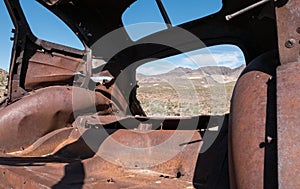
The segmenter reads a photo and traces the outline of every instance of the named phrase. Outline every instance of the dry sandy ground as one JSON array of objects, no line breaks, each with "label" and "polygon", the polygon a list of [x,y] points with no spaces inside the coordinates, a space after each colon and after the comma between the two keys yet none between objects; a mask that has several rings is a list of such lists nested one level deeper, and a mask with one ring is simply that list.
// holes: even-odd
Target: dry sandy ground
[{"label": "dry sandy ground", "polygon": [[224,84],[219,84],[206,86],[200,85],[198,81],[194,81],[194,85],[186,85],[184,84],[180,85],[177,81],[175,85],[167,82],[153,83],[139,83],[139,86],[137,94],[137,98],[140,102],[143,108],[148,116],[184,116],[207,115],[221,115],[229,112],[230,102],[231,97],[233,90],[235,82],[228,83]]}]

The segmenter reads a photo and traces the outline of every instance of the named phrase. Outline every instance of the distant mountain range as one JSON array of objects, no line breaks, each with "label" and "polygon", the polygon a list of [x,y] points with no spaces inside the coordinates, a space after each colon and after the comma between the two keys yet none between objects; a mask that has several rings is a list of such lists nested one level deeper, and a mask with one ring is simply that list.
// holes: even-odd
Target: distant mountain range
[{"label": "distant mountain range", "polygon": [[202,84],[209,84],[226,83],[235,82],[241,72],[245,67],[243,64],[242,66],[232,69],[228,67],[220,67],[214,66],[202,67],[194,70],[189,68],[178,67],[166,73],[161,74],[157,75],[146,75],[139,73],[137,75],[137,79],[139,83],[154,83],[165,82],[176,79],[178,79],[199,80]]}]

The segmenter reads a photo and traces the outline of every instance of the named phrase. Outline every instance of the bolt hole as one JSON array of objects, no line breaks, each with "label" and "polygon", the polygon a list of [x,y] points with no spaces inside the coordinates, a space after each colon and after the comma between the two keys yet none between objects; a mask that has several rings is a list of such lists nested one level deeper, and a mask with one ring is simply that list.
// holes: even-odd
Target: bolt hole
[{"label": "bolt hole", "polygon": [[181,171],[177,172],[176,178],[180,178],[184,175],[180,172]]},{"label": "bolt hole", "polygon": [[170,177],[171,176],[165,175],[161,175],[158,177],[169,179]]},{"label": "bolt hole", "polygon": [[259,144],[259,148],[265,148],[266,145],[265,142],[263,142]]},{"label": "bolt hole", "polygon": [[107,183],[114,183],[115,182],[113,178],[109,178],[111,179],[107,179]]},{"label": "bolt hole", "polygon": [[300,34],[300,27],[298,27],[296,31],[297,31],[298,34]]}]

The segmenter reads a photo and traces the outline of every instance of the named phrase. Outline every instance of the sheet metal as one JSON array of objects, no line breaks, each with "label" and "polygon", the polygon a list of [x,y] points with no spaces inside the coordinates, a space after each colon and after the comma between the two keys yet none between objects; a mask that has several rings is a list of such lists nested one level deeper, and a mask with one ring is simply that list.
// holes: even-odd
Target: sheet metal
[{"label": "sheet metal", "polygon": [[300,170],[299,172],[300,162],[299,158],[300,152],[300,137],[299,126],[300,122],[299,115],[300,105],[299,90],[300,84],[299,86],[300,46],[300,1],[296,0],[290,0],[284,5],[276,9],[277,19],[278,35],[280,59],[282,66],[278,67],[277,73],[278,77],[277,92],[277,103],[278,131],[278,180],[280,189],[289,188],[300,188]]},{"label": "sheet metal", "polygon": [[[111,104],[111,100],[99,93],[76,87],[60,86],[55,86],[38,90],[31,93],[29,95],[14,103],[9,105],[0,111],[0,151],[5,152],[22,151],[41,137],[57,129],[66,127],[70,127],[74,120],[74,112],[80,112],[92,108],[98,107],[104,111],[109,111]],[[71,98],[76,92],[76,99]]]},{"label": "sheet metal", "polygon": [[263,188],[264,178],[264,149],[259,147],[265,140],[266,109],[267,97],[267,82],[270,76],[269,75],[259,71],[251,71],[242,76],[238,81],[235,88],[232,99],[231,114],[229,126],[229,154],[230,186],[233,189],[238,188],[246,189],[259,188]]},{"label": "sheet metal", "polygon": [[[151,153],[151,149],[147,148],[148,152],[144,154],[136,153],[132,150],[129,157],[126,151],[116,151],[115,141],[117,140],[123,145],[142,148],[157,145],[166,141],[176,131],[152,131],[149,133],[139,132],[132,130],[113,130],[109,131],[110,135],[105,138],[101,138],[101,133],[108,132],[102,129],[89,129],[82,135],[94,136],[95,132],[100,140],[99,147],[99,151],[91,154],[87,157],[76,158],[70,157],[63,157],[64,154],[71,154],[75,155],[77,153],[82,155],[90,153],[89,148],[84,142],[81,137],[74,142],[62,147],[60,152],[56,152],[54,156],[42,158],[34,157],[29,158],[21,157],[19,158],[5,157],[0,158],[0,187],[25,188],[68,188],[72,186],[74,188],[188,188],[193,188],[192,181],[198,156],[203,141],[198,131],[179,131],[179,135],[185,135],[187,132],[191,137],[189,142],[183,137],[177,138],[170,148],[166,148],[159,153]],[[160,161],[180,145],[184,146],[182,151],[178,153],[172,158],[165,161]],[[142,167],[143,163],[149,163],[149,161],[154,162],[153,166]],[[112,161],[107,161],[107,155],[110,155]],[[120,161],[126,164],[128,164],[120,167]]]},{"label": "sheet metal", "polygon": [[[298,0],[289,0],[285,5],[278,8],[276,8],[277,25],[278,37],[278,43],[280,55],[280,58],[281,64],[286,64],[292,62],[299,62],[300,58],[300,23],[300,1]],[[276,3],[280,4],[281,0]]]},{"label": "sheet metal", "polygon": [[300,188],[300,157],[299,159],[300,151],[300,131],[299,127],[300,123],[299,115],[300,109],[300,82],[299,84],[300,76],[300,62],[295,63],[291,63],[278,67],[277,73],[278,77],[277,93],[278,99],[278,110],[277,114],[278,118],[278,156],[279,178],[279,189]]},{"label": "sheet metal", "polygon": [[74,78],[76,74],[80,73],[84,73],[85,65],[82,59],[72,57],[56,53],[52,53],[37,51],[29,60],[28,68],[26,73],[25,86],[25,90],[31,90],[52,85],[58,85],[56,84],[62,85],[73,84]]}]

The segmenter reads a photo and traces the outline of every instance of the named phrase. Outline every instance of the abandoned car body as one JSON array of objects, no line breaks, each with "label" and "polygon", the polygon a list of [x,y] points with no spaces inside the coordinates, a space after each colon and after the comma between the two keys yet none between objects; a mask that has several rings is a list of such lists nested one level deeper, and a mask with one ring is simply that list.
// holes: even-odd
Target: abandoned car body
[{"label": "abandoned car body", "polygon": [[[0,188],[181,188],[288,188],[300,186],[299,172],[300,160],[298,120],[300,107],[298,75],[300,55],[300,2],[296,0],[264,1],[238,15],[231,14],[255,4],[258,0],[223,0],[223,6],[220,11],[212,15],[174,27],[172,26],[161,0],[155,0],[168,28],[135,41],[131,40],[125,29],[119,28],[123,25],[121,18],[124,12],[135,0],[120,1],[72,0],[36,0],[41,4],[63,20],[80,39],[85,47],[84,51],[38,39],[31,31],[18,0],[4,0],[14,24],[14,44],[11,59],[7,97],[0,105]],[[160,59],[181,53],[223,43],[235,44],[240,47],[245,55],[247,66],[237,81],[232,98],[230,113],[225,115],[200,115],[189,117],[147,117],[136,96],[138,86],[135,74],[137,67],[148,62],[150,58]],[[103,77],[110,78],[98,82],[94,77]],[[217,126],[218,132],[210,131]]]}]

